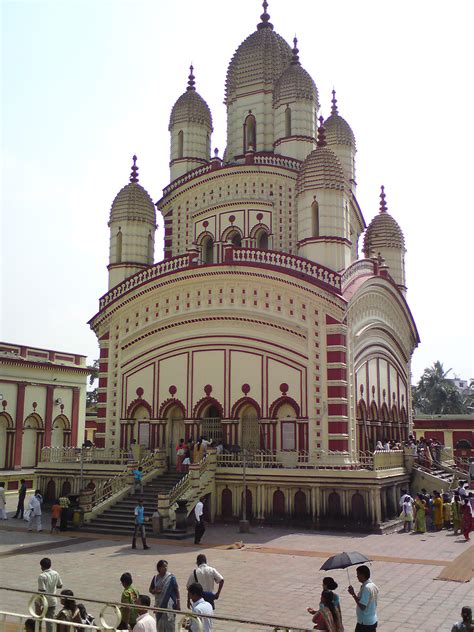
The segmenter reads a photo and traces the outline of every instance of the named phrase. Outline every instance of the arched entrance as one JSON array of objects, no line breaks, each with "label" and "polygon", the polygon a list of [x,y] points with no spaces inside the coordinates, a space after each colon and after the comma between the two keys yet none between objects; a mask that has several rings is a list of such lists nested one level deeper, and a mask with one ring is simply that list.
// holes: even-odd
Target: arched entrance
[{"label": "arched entrance", "polygon": [[69,428],[69,423],[67,418],[63,415],[60,415],[54,419],[52,426],[51,447],[61,447],[69,445],[66,436],[66,432]]},{"label": "arched entrance", "polygon": [[30,468],[36,466],[39,458],[39,453],[42,447],[41,443],[43,426],[40,416],[35,413],[27,417],[24,423],[23,430],[22,451],[21,462],[22,468]]},{"label": "arched entrance", "polygon": [[283,519],[285,516],[285,500],[284,493],[280,490],[276,490],[273,495],[273,518]]},{"label": "arched entrance", "polygon": [[183,412],[179,406],[172,406],[166,415],[167,421],[166,429],[170,467],[176,468],[176,447],[181,439],[185,439],[185,428]]},{"label": "arched entrance", "polygon": [[12,447],[9,440],[13,439],[13,422],[10,416],[6,413],[2,413],[0,416],[0,469],[10,469],[11,467]]},{"label": "arched entrance", "polygon": [[223,437],[221,419],[221,412],[216,404],[212,404],[204,409],[201,421],[200,435],[208,440],[212,440],[215,445],[222,440]]},{"label": "arched entrance", "polygon": [[278,420],[277,437],[277,449],[288,451],[294,451],[297,449],[296,424],[297,413],[292,405],[286,402],[280,405],[275,416]]},{"label": "arched entrance", "polygon": [[148,448],[150,447],[150,413],[147,407],[142,405],[138,405],[133,412],[133,419],[135,423],[133,424],[132,435],[130,439],[135,438],[138,444]]},{"label": "arched entrance", "polygon": [[260,448],[260,434],[257,411],[254,406],[248,405],[241,409],[240,417],[239,442],[240,446],[248,451],[253,452]]}]

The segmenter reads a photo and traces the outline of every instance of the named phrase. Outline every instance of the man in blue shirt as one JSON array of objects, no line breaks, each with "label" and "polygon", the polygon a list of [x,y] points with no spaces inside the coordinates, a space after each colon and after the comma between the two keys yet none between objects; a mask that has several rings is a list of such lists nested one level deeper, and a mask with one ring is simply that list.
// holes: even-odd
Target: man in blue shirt
[{"label": "man in blue shirt", "polygon": [[132,542],[132,548],[136,550],[136,540],[137,534],[139,531],[142,540],[143,548],[146,550],[150,548],[146,543],[145,520],[143,501],[142,499],[138,499],[138,504],[135,508],[134,512],[135,520],[135,524]]},{"label": "man in blue shirt", "polygon": [[357,596],[353,587],[349,585],[348,591],[357,603],[356,610],[357,624],[354,632],[375,632],[376,630],[378,621],[377,616],[377,603],[379,590],[370,578],[370,570],[367,566],[363,565],[357,568],[357,578],[362,585]]},{"label": "man in blue shirt", "polygon": [[142,478],[143,476],[142,467],[139,467],[133,471],[134,481],[134,489],[135,493],[139,493],[142,494],[143,492],[143,487]]}]

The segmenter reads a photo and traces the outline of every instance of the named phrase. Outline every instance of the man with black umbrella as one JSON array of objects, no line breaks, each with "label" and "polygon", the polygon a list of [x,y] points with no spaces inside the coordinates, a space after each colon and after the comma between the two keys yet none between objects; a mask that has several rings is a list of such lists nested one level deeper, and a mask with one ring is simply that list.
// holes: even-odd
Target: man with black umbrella
[{"label": "man with black umbrella", "polygon": [[354,632],[375,632],[376,630],[378,621],[377,616],[377,603],[379,590],[370,578],[370,570],[367,566],[363,565],[356,568],[357,578],[362,585],[357,596],[354,589],[351,585],[347,588],[349,593],[353,597],[357,604],[356,608],[357,624]]}]

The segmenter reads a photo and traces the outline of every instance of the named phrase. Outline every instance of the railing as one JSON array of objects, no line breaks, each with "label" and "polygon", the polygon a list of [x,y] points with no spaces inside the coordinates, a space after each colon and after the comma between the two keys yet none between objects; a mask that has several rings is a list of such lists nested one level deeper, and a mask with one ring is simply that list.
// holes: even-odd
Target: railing
[{"label": "railing", "polygon": [[[92,492],[92,498],[90,504],[92,512],[105,502],[108,501],[131,487],[131,472],[128,468],[123,471],[106,480],[97,482],[95,489]],[[163,467],[166,457],[165,450],[158,449],[148,454],[136,465],[142,467],[143,481],[158,468]]]},{"label": "railing", "polygon": [[[88,612],[96,616],[95,624],[82,624],[49,619],[44,616],[47,609],[46,595],[50,593],[33,593],[29,591],[6,587],[1,587],[0,591],[4,592],[0,601],[2,605],[0,611],[0,632],[24,632],[26,620],[33,621],[34,632],[44,632],[44,623],[50,624],[53,632],[57,632],[57,627],[62,623],[62,628],[67,627],[70,632],[87,632],[92,631],[103,632],[107,630],[114,632],[119,629],[121,618],[120,607],[130,607],[130,604],[124,604],[117,602],[106,602],[79,595],[73,595],[76,602],[84,603]],[[205,618],[212,620],[212,629],[216,632],[234,632],[238,630],[266,632],[306,632],[306,629],[285,624],[258,621],[236,617],[216,615],[212,614]],[[187,630],[186,622],[193,621],[197,626],[197,631],[202,632],[203,628],[202,618],[189,611],[150,607],[146,609],[151,613],[162,613],[173,616],[175,620],[176,630]],[[25,598],[27,614],[7,611],[9,594],[17,601],[20,596]],[[36,612],[38,606],[40,614]]]},{"label": "railing", "polygon": [[60,447],[44,447],[41,451],[41,455],[40,462],[49,463],[76,463],[81,461],[81,450],[83,454],[82,458],[84,463],[111,464],[126,464],[129,459],[129,451],[115,448],[90,448]]},{"label": "railing", "polygon": [[373,454],[373,470],[383,470],[395,468],[399,468],[404,466],[404,450],[392,450],[388,451],[375,451]]},{"label": "railing", "polygon": [[254,154],[253,164],[258,165],[262,165],[277,166],[297,170],[301,167],[302,161],[295,159],[287,157],[279,156],[274,154],[268,153],[270,154]]},{"label": "railing", "polygon": [[189,470],[176,484],[170,491],[168,495],[169,497],[169,502],[170,506],[174,504],[177,500],[183,497],[191,486],[191,476]]},{"label": "railing", "polygon": [[165,197],[174,190],[178,188],[183,184],[199,176],[211,172],[215,167],[211,163],[199,167],[188,172],[182,176],[172,181],[168,186],[163,189],[163,197]]},{"label": "railing", "polygon": [[341,278],[341,285],[344,289],[352,279],[357,276],[361,275],[374,274],[374,262],[369,259],[361,259],[354,262],[342,273]]},{"label": "railing", "polygon": [[149,267],[142,271],[137,273],[118,285],[102,296],[99,302],[100,310],[104,309],[109,304],[129,291],[145,282],[155,279],[163,275],[187,268],[196,262],[197,253],[186,253],[161,262]]},{"label": "railing", "polygon": [[304,258],[276,251],[245,248],[230,248],[227,252],[228,261],[252,263],[263,265],[269,265],[293,271],[299,274],[307,277],[311,280],[315,279],[321,282],[340,290],[341,286],[341,278],[339,274],[321,265],[312,262]]}]

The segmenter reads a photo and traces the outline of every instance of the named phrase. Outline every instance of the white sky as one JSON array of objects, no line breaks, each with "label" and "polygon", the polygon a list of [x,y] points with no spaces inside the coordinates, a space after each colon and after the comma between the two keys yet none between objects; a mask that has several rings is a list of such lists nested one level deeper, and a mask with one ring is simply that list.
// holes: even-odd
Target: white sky
[{"label": "white sky", "polygon": [[[224,85],[227,66],[237,46],[254,30],[262,10],[260,0],[218,1],[106,0],[2,1],[2,194],[1,255],[2,272],[0,338],[7,341],[87,354],[92,361],[98,354],[96,341],[86,322],[98,310],[98,298],[107,290],[108,216],[113,197],[128,181],[133,152],[137,154],[141,183],[156,201],[169,181],[169,137],[167,129],[171,106],[186,87],[189,63],[194,63],[198,91],[210,105],[214,122],[212,145],[222,153],[225,145]],[[389,211],[401,226],[406,238],[408,299],[423,341],[413,358],[414,380],[437,359],[461,377],[474,377],[474,334],[472,161],[474,101],[472,82],[474,2],[459,0],[451,4],[437,0],[292,0],[270,0],[269,12],[276,31],[290,43],[297,33],[301,62],[318,85],[323,115],[329,115],[331,90],[336,87],[340,114],[349,122],[357,138],[357,195],[367,223],[378,211],[379,185],[385,184]],[[161,260],[162,219],[160,215],[155,261]]]}]

